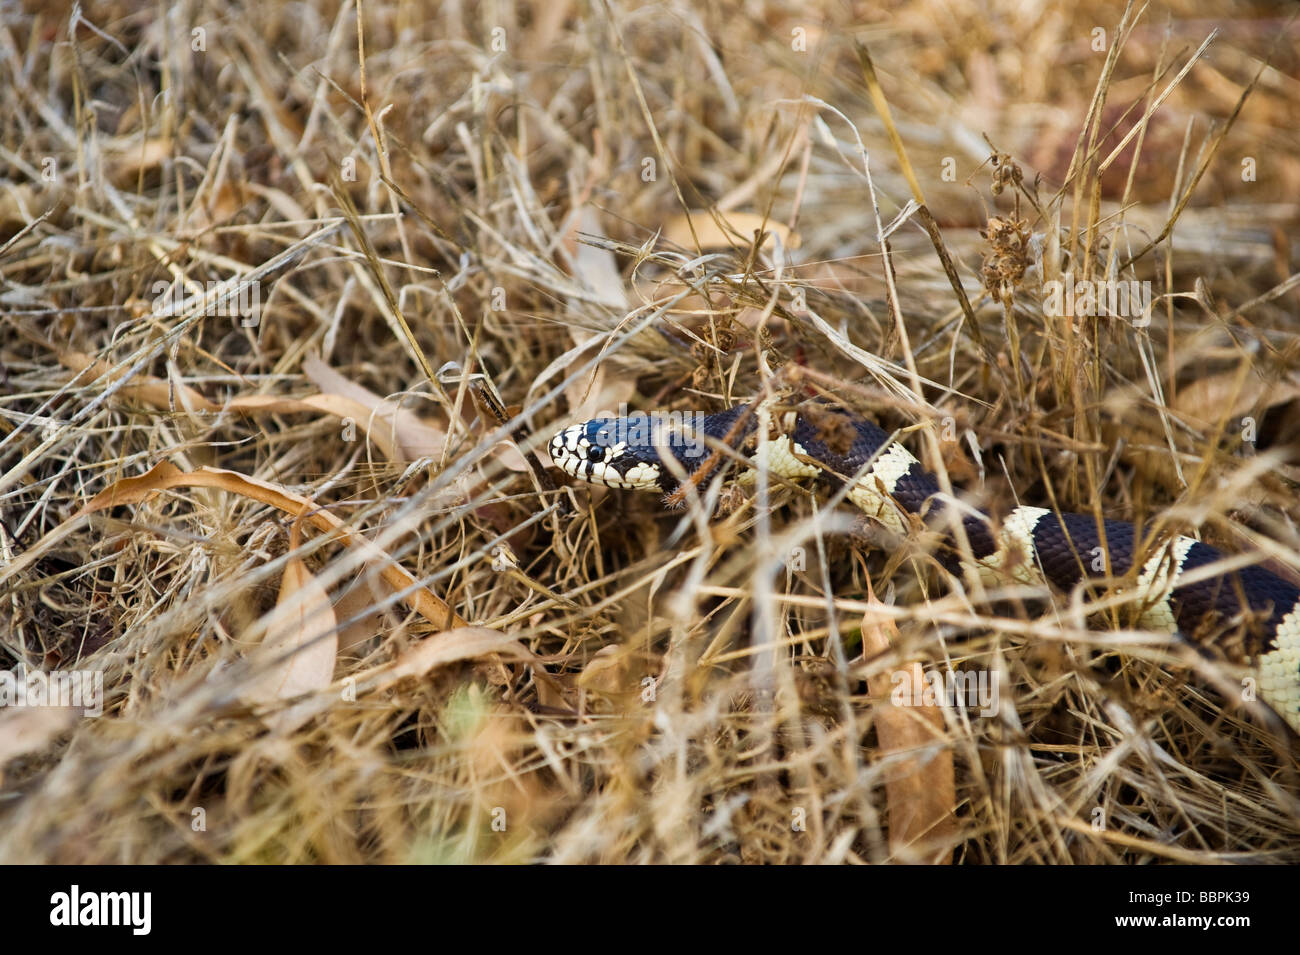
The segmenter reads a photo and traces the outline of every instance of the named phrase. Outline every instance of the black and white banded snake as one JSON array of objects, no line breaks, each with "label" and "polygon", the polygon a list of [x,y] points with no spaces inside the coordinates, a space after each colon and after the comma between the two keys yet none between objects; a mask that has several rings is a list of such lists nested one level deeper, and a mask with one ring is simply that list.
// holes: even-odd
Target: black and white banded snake
[{"label": "black and white banded snake", "polygon": [[[814,412],[787,411],[766,442],[756,442],[757,416],[748,404],[698,418],[691,424],[654,414],[596,419],[565,428],[549,442],[553,464],[571,476],[594,484],[672,494],[680,479],[717,466],[719,441],[747,457],[751,471],[765,465],[769,474],[788,479],[822,479],[839,486],[857,477],[846,497],[864,513],[897,533],[905,533],[910,515],[922,516],[933,525],[948,504],[935,477],[885,431],[855,414],[817,402]],[[1219,625],[1218,634],[1247,625],[1254,638],[1247,654],[1262,699],[1300,734],[1300,588],[1255,565],[1211,576],[1191,572],[1224,559],[1225,554],[1192,538],[1179,536],[1149,553],[1130,588],[1141,609],[1138,625],[1153,630],[1191,635],[1208,622]],[[1141,543],[1132,523],[1092,517],[1021,505],[998,521],[974,507],[961,506],[961,524],[980,577],[992,582],[1009,579],[1034,586],[1048,584],[1068,594],[1083,580],[1113,581],[1129,574]],[[663,464],[660,450],[669,450],[681,468]]]}]

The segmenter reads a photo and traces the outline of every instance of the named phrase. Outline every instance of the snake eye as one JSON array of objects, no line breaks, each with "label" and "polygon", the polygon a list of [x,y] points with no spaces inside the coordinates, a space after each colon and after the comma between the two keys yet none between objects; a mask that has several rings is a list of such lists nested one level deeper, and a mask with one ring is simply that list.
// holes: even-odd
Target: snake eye
[{"label": "snake eye", "polygon": [[603,461],[605,456],[605,449],[599,446],[594,446],[589,448],[587,454],[589,460],[595,463],[599,463]]}]

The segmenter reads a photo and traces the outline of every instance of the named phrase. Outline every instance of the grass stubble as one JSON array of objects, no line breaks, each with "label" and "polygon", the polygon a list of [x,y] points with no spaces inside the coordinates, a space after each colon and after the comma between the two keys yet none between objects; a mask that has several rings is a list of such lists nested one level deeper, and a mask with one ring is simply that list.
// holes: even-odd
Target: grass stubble
[{"label": "grass stubble", "polygon": [[[0,859],[9,862],[1300,862],[1300,802],[1293,741],[1243,703],[1237,645],[1206,653],[1131,626],[1133,608],[1109,592],[1054,595],[941,574],[922,531],[891,541],[797,487],[700,485],[676,511],[652,498],[558,484],[532,461],[556,427],[609,409],[717,410],[761,394],[829,394],[883,423],[949,483],[996,512],[1023,502],[1137,521],[1151,546],[1182,532],[1300,575],[1296,454],[1300,59],[1284,5],[1084,2],[1025,18],[1022,3],[917,1],[852,14],[842,5],[582,2],[231,4],[29,4],[0,26],[0,669],[102,673],[104,715],[17,706],[0,712]],[[956,669],[996,683],[997,707],[889,706],[896,676]],[[1138,314],[1063,314],[1048,302],[1057,281],[1138,284],[1152,299]]]}]

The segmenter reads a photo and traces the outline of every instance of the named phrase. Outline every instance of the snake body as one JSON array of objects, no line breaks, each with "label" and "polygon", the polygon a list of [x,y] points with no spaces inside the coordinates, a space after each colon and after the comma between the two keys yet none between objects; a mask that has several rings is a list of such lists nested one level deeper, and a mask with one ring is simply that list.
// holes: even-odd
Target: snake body
[{"label": "snake body", "polygon": [[[726,458],[722,444],[747,460],[750,477],[758,467],[784,479],[818,479],[847,489],[846,497],[864,513],[898,533],[905,533],[914,516],[946,529],[946,565],[959,570],[957,554],[969,552],[981,577],[990,582],[1009,579],[1032,585],[1048,584],[1067,593],[1086,580],[1110,582],[1131,574],[1141,541],[1131,523],[1051,510],[1018,505],[998,521],[984,511],[942,495],[936,478],[885,431],[859,415],[819,403],[783,415],[767,441],[756,441],[758,416],[749,404],[684,421],[669,415],[641,414],[595,419],[563,429],[548,446],[554,464],[577,479],[617,488],[647,490],[672,495],[684,481],[696,482]],[[1137,623],[1145,628],[1184,635],[1245,633],[1240,653],[1253,668],[1259,696],[1300,734],[1300,588],[1255,565],[1208,576],[1193,572],[1226,558],[1222,552],[1193,538],[1181,536],[1149,551],[1129,587],[1141,610]],[[957,546],[959,522],[970,550]]]}]

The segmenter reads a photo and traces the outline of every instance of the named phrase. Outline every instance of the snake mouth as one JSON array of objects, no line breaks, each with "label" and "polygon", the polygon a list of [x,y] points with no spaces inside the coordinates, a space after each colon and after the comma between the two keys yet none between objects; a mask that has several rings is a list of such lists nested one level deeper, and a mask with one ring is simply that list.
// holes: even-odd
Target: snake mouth
[{"label": "snake mouth", "polygon": [[554,435],[547,449],[554,464],[567,474],[585,482],[626,490],[660,490],[660,465],[643,460],[623,442],[610,443],[601,440],[601,434],[593,435],[593,423],[571,426]]}]

